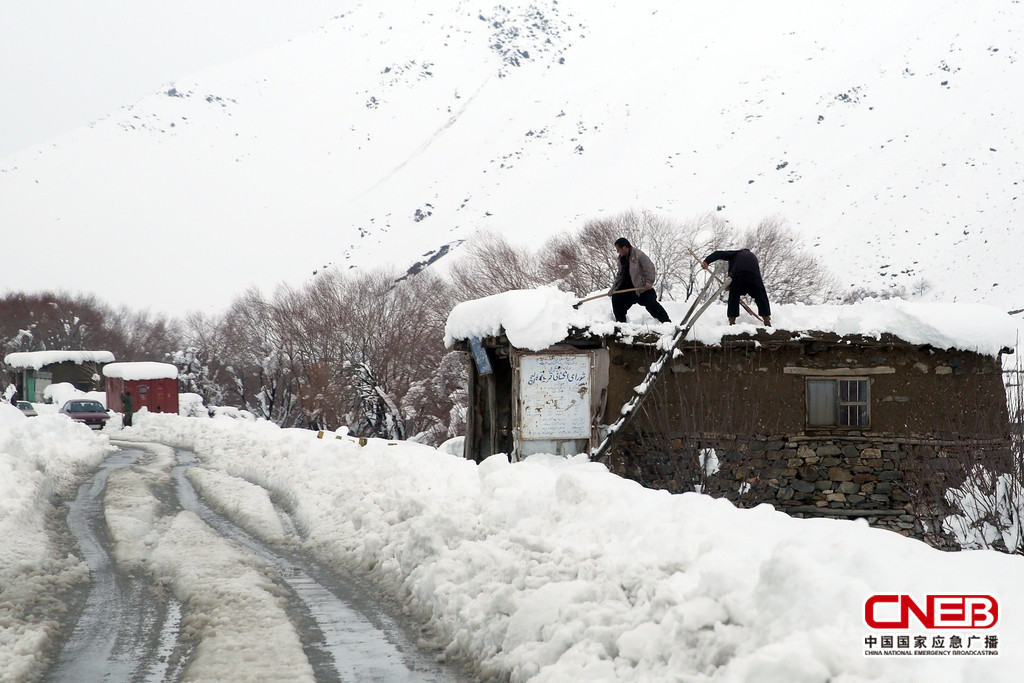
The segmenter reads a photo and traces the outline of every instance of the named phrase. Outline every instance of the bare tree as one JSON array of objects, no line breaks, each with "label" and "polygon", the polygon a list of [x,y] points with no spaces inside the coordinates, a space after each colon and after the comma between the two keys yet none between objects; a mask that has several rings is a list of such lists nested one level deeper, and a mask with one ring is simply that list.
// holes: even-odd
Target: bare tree
[{"label": "bare tree", "polygon": [[691,296],[698,283],[699,263],[690,252],[706,255],[709,245],[721,243],[730,229],[725,221],[711,213],[681,222],[648,210],[636,211],[630,210],[604,218],[587,221],[577,232],[557,234],[546,242],[537,257],[544,282],[558,281],[566,289],[583,295],[608,288],[619,269],[618,257],[612,244],[620,237],[626,237],[636,247],[643,250],[653,261],[658,274],[657,285],[659,298],[686,300]]},{"label": "bare tree", "polygon": [[330,270],[321,274],[302,291],[279,289],[275,302],[280,324],[289,326],[289,342],[291,362],[298,381],[298,396],[305,423],[312,428],[330,428],[342,424],[343,405],[346,388],[343,373],[347,350],[351,341],[346,327],[348,319],[360,302],[345,298],[344,276],[338,271]]},{"label": "bare tree", "polygon": [[466,410],[467,365],[463,354],[456,352],[447,352],[430,374],[414,382],[402,400],[401,410],[409,427],[410,438],[424,443],[437,444],[449,438],[462,434],[465,428]]},{"label": "bare tree", "polygon": [[465,300],[480,298],[509,290],[534,288],[544,283],[535,258],[527,249],[515,247],[502,235],[487,231],[481,231],[465,243],[465,253],[451,268],[450,277],[460,299]]},{"label": "bare tree", "polygon": [[561,233],[550,238],[542,247],[538,256],[538,264],[542,279],[545,283],[558,282],[561,288],[584,296],[595,291],[603,291],[608,288],[618,267],[616,254],[611,244],[623,234],[618,232],[621,228],[618,220],[601,219],[586,222],[581,229],[574,233]]},{"label": "bare tree", "polygon": [[400,410],[383,386],[371,367],[365,362],[346,364],[346,379],[349,384],[354,401],[348,417],[355,433],[394,439],[404,439],[406,435],[406,425]]},{"label": "bare tree", "polygon": [[706,213],[685,221],[678,221],[648,210],[630,211],[588,221],[577,231],[558,234],[548,239],[536,254],[514,246],[502,236],[487,232],[481,233],[467,243],[464,256],[451,270],[452,281],[461,299],[478,298],[503,291],[533,287],[551,283],[582,295],[607,289],[620,267],[612,244],[618,237],[625,237],[653,260],[658,273],[657,285],[659,298],[686,300],[692,296],[702,278],[698,259],[715,249],[747,247],[758,255],[764,279],[772,300],[781,303],[821,303],[838,297],[838,289],[834,278],[822,262],[804,249],[801,238],[779,217],[766,218],[753,227],[740,233],[716,213]]},{"label": "bare tree", "polygon": [[184,391],[200,395],[206,406],[223,406],[227,390],[228,374],[225,369],[231,363],[225,352],[226,345],[223,339],[224,327],[219,317],[207,316],[197,311],[187,315],[182,325],[183,340],[179,348],[171,353],[171,362],[177,366],[179,371],[179,385]]},{"label": "bare tree", "polygon": [[682,222],[645,210],[640,215],[641,220],[638,236],[643,249],[652,258],[658,273],[658,298],[686,300],[691,296],[697,285],[700,268],[698,258],[707,254],[701,252],[712,242],[727,232],[728,224],[716,215],[710,213]]},{"label": "bare tree", "polygon": [[414,438],[435,444],[446,438],[455,392],[444,361],[443,328],[453,303],[453,286],[428,270],[402,279],[394,269],[377,269],[355,273],[329,271],[319,276],[301,292],[279,289],[274,301],[277,316],[290,325],[288,335],[282,337],[298,386],[299,403],[309,425],[321,428],[347,426],[355,435],[391,438]]},{"label": "bare tree", "polygon": [[147,311],[133,311],[125,306],[109,317],[108,327],[110,331],[107,342],[102,344],[106,349],[112,351],[117,359],[125,361],[167,360],[176,348],[180,347],[183,336],[183,329],[181,323],[162,314],[153,315]]},{"label": "bare tree", "polygon": [[728,236],[733,230],[732,226],[717,214],[709,212],[688,220],[682,225],[680,240],[676,248],[685,264],[677,278],[683,290],[682,299],[689,299],[702,284],[704,275],[698,259],[704,257],[718,245],[726,242]]},{"label": "bare tree", "polygon": [[70,295],[66,293],[45,292],[40,294],[12,293],[0,299],[0,339],[6,352],[48,350],[107,350],[120,361],[143,360],[163,360],[180,342],[181,331],[176,321],[163,316],[152,316],[147,312],[134,312],[124,308],[116,312],[92,295]]},{"label": "bare tree", "polygon": [[264,298],[258,289],[251,288],[235,298],[222,323],[223,352],[232,362],[224,368],[231,378],[227,396],[255,414],[285,426],[295,426],[298,417],[297,382],[282,338],[280,320],[275,318],[271,303]]},{"label": "bare tree", "polygon": [[786,223],[782,218],[776,216],[763,219],[757,226],[744,232],[740,238],[739,242],[758,256],[764,280],[772,300],[781,303],[798,303],[815,304],[838,298],[838,288],[834,277],[823,263],[817,258],[805,251],[802,240]]}]

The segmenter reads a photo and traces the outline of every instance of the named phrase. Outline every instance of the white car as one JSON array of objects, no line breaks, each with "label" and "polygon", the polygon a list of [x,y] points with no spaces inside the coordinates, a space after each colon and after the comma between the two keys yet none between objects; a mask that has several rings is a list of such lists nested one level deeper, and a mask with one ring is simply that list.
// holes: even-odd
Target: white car
[{"label": "white car", "polygon": [[16,401],[16,407],[20,410],[28,417],[33,417],[38,415],[38,414],[31,402],[25,401]]}]

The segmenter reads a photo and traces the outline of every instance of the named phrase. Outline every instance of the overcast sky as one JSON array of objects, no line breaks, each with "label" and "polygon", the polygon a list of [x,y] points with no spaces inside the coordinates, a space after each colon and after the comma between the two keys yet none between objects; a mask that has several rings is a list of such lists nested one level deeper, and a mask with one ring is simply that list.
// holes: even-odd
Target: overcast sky
[{"label": "overcast sky", "polygon": [[0,0],[0,157],[73,131],[145,96],[168,81],[275,45],[312,30],[356,4],[355,0],[177,0],[173,3],[132,0]]}]

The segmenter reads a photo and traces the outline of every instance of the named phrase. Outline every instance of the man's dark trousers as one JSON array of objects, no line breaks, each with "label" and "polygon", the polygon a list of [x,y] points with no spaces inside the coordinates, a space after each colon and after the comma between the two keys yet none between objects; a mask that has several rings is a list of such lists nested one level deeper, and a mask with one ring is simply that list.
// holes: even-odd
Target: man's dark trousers
[{"label": "man's dark trousers", "polygon": [[617,322],[626,322],[628,310],[634,305],[638,303],[644,306],[651,315],[660,322],[670,322],[669,316],[656,297],[654,288],[639,293],[633,292],[628,292],[612,295],[613,312]]},{"label": "man's dark trousers", "polygon": [[737,318],[739,314],[740,297],[745,294],[753,297],[757,305],[758,315],[764,318],[770,316],[771,312],[768,297],[762,280],[757,274],[747,271],[738,271],[733,274],[730,286],[727,307],[727,318]]}]

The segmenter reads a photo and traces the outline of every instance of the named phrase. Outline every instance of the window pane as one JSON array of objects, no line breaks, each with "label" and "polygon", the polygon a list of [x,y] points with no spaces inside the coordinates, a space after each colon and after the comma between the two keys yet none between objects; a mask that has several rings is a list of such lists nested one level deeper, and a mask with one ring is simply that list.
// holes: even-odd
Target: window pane
[{"label": "window pane", "polygon": [[835,400],[836,384],[834,380],[808,380],[806,384],[807,395],[808,425],[836,425],[836,404]]},{"label": "window pane", "polygon": [[840,424],[846,427],[867,427],[867,405],[854,403],[846,405],[840,405],[839,413],[840,417]]},{"label": "window pane", "polygon": [[865,394],[861,392],[864,380],[841,380],[839,384],[840,402],[861,402],[865,400]]},{"label": "window pane", "polygon": [[839,380],[839,426],[869,426],[868,380],[857,379],[859,380]]}]

